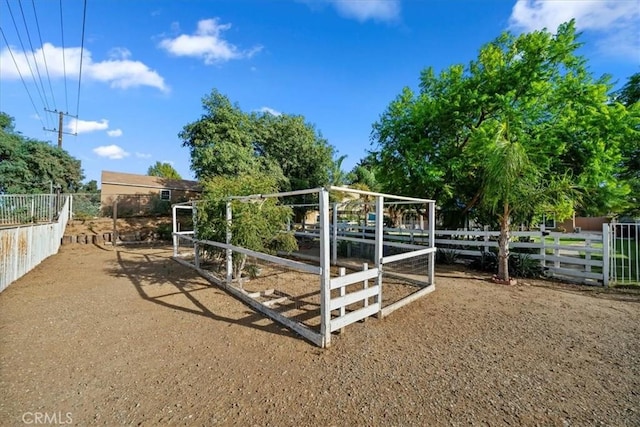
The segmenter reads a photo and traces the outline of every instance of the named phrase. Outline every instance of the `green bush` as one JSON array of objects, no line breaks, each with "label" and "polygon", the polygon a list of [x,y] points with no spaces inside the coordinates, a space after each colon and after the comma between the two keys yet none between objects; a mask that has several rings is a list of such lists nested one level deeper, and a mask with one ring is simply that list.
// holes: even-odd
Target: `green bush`
[{"label": "green bush", "polygon": [[454,250],[444,249],[438,249],[436,253],[436,262],[441,264],[450,265],[455,264],[459,257],[458,252]]},{"label": "green bush", "polygon": [[167,241],[172,240],[172,231],[173,229],[172,224],[168,223],[160,223],[162,224],[158,224],[156,231],[160,240],[165,240]]},{"label": "green bush", "polygon": [[[535,278],[539,277],[543,274],[543,270],[539,260],[533,259],[530,255],[523,253],[511,253],[509,257],[509,274],[511,277],[526,278]],[[477,270],[496,274],[498,271],[498,257],[496,252],[482,252],[480,257],[475,259],[471,262],[470,267]]]}]

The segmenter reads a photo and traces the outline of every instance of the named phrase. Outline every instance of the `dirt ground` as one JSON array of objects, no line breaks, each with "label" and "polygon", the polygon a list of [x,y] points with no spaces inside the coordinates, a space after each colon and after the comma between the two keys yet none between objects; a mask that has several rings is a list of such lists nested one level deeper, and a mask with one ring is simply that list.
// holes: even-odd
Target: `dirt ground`
[{"label": "dirt ground", "polygon": [[384,320],[373,319],[347,327],[345,334],[334,336],[331,349],[321,350],[264,317],[169,258],[170,248],[121,247],[116,251],[91,245],[67,245],[0,294],[0,426],[33,424],[37,415],[68,425],[142,425],[343,426],[366,425],[417,426],[510,425],[579,426],[640,426],[640,298],[634,295],[530,281],[511,287],[492,284],[474,272],[447,270],[438,272],[435,292],[399,310]]}]

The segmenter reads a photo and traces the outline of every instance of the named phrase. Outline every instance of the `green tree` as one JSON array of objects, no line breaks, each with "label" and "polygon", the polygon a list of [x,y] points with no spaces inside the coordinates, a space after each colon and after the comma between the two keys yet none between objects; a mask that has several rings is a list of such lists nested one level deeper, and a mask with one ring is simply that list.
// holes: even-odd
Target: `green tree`
[{"label": "green tree", "polygon": [[630,107],[636,103],[640,102],[640,73],[636,73],[629,77],[627,83],[617,92],[615,97],[617,102],[619,102],[627,107]]},{"label": "green tree", "polygon": [[79,192],[84,193],[96,193],[100,192],[97,185],[97,181],[95,180],[91,180],[86,183],[82,184],[81,189],[80,187]]},{"label": "green tree", "polygon": [[348,180],[348,176],[342,168],[342,164],[347,157],[347,155],[342,155],[335,160],[332,164],[329,171],[329,181],[330,185],[335,186],[342,186],[346,184]]},{"label": "green tree", "polygon": [[[232,222],[229,229],[226,218],[226,208],[230,196],[237,196],[274,193],[277,189],[277,182],[271,177],[244,174],[236,177],[218,176],[205,179],[203,183],[204,192],[202,201],[197,210],[198,217],[197,238],[222,242],[226,242],[226,235],[228,228],[232,235],[231,244],[260,252],[273,253],[280,251],[290,252],[297,249],[297,243],[293,233],[285,231],[288,222],[292,215],[291,208],[279,205],[276,198],[265,198],[258,203],[244,202],[236,199],[231,200],[233,216]],[[239,280],[245,267],[246,255],[234,252],[233,263],[233,277]]]},{"label": "green tree", "polygon": [[640,73],[636,73],[631,76],[621,90],[616,93],[615,100],[623,104],[627,109],[629,114],[636,119],[636,123],[635,132],[630,132],[627,136],[622,146],[623,156],[620,178],[627,181],[631,189],[628,209],[623,213],[627,215],[640,217],[640,138],[638,130],[640,130],[640,89]]},{"label": "green tree", "polygon": [[156,161],[156,163],[148,168],[147,175],[150,176],[154,176],[169,179],[175,179],[179,180],[183,178],[181,176],[170,163]]},{"label": "green tree", "polygon": [[462,226],[467,217],[501,226],[499,279],[510,279],[507,266],[510,222],[530,222],[534,216],[543,213],[554,214],[558,220],[569,215],[575,207],[590,213],[615,211],[627,204],[628,185],[618,179],[623,157],[621,146],[629,134],[634,132],[631,116],[623,105],[609,102],[610,85],[607,77],[595,79],[588,73],[585,60],[574,53],[578,46],[574,22],[560,25],[555,35],[543,30],[517,36],[506,33],[481,48],[478,57],[467,66],[453,65],[436,76],[430,67],[420,75],[420,91],[417,95],[407,88],[392,102],[373,128],[372,138],[379,148],[375,155],[378,167],[386,172],[379,177],[385,191],[437,199],[445,225]]},{"label": "green tree", "polygon": [[209,95],[203,98],[204,113],[200,119],[185,126],[179,135],[183,142],[183,146],[188,147],[191,155],[191,167],[198,179],[219,176],[235,176],[249,174],[258,174],[275,179],[279,191],[297,190],[325,185],[329,182],[329,172],[332,165],[333,149],[317,130],[301,116],[284,114],[276,116],[266,113],[245,113],[224,95],[214,89]]},{"label": "green tree", "polygon": [[53,188],[59,188],[64,192],[75,192],[80,188],[82,179],[84,178],[80,161],[72,157],[64,150],[50,145],[46,142],[36,140],[25,137],[14,130],[13,118],[5,113],[0,112],[0,193],[16,194],[33,193],[48,193]]},{"label": "green tree", "polygon": [[[224,95],[214,89],[209,95],[203,98],[204,113],[200,119],[185,126],[179,135],[183,142],[183,146],[188,147],[191,155],[191,168],[199,179],[220,176],[258,175],[276,183],[277,191],[290,191],[324,186],[329,183],[329,174],[333,164],[333,149],[317,130],[300,115],[274,115],[267,113],[245,113]],[[300,206],[296,210],[296,221],[302,220],[308,208],[303,206],[313,201],[312,196],[297,196],[290,201]]]}]

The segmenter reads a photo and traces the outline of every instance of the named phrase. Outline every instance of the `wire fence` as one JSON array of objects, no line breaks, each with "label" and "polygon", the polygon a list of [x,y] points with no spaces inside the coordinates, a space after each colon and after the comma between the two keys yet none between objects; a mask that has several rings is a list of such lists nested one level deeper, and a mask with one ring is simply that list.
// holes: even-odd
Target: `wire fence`
[{"label": "wire fence", "polygon": [[47,223],[55,221],[59,212],[66,201],[66,195],[50,194],[30,194],[28,195],[0,195],[0,226],[12,226],[24,224]]}]

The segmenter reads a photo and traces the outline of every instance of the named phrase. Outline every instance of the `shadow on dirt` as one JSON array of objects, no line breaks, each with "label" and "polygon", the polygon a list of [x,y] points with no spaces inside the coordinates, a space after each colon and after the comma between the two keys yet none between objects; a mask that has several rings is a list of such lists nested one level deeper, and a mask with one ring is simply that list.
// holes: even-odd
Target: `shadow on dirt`
[{"label": "shadow on dirt", "polygon": [[[248,308],[244,312],[245,316],[238,318],[224,316],[214,312],[203,302],[204,298],[199,298],[198,292],[205,290],[214,290],[216,297],[237,299],[214,285],[208,283],[194,271],[177,263],[168,257],[172,254],[168,248],[137,248],[135,249],[117,249],[116,256],[118,267],[111,269],[107,272],[115,277],[125,277],[131,282],[142,299],[167,308],[205,317],[213,320],[256,329],[262,331],[298,339],[303,339],[296,334]],[[169,292],[161,291],[160,285],[171,285],[173,289]],[[185,298],[175,298],[181,296]]]}]

